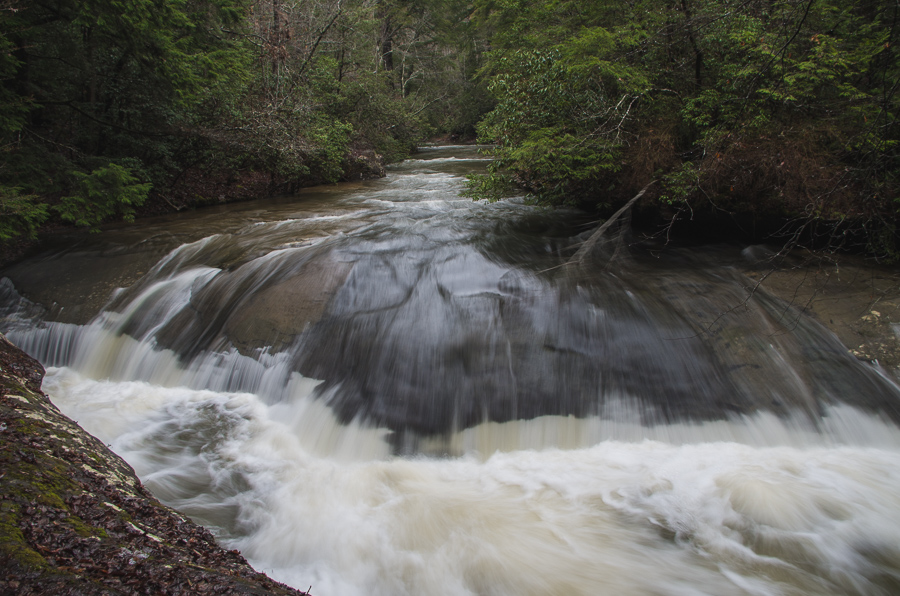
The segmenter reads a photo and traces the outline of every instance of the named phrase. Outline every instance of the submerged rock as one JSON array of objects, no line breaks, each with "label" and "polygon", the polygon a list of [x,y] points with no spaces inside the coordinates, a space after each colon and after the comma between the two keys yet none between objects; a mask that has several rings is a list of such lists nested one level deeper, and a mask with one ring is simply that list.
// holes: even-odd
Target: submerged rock
[{"label": "submerged rock", "polygon": [[254,571],[238,551],[227,551],[217,545],[211,533],[155,499],[143,486],[127,463],[61,413],[39,389],[44,367],[11,344],[0,334],[0,557],[0,593],[25,595],[100,594],[303,594]]}]

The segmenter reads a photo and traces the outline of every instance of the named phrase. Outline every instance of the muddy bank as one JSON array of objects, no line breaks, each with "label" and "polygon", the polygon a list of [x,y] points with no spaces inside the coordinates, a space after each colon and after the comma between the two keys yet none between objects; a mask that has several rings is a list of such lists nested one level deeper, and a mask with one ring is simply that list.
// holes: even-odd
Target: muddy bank
[{"label": "muddy bank", "polygon": [[21,595],[116,594],[303,594],[254,571],[239,552],[220,549],[211,533],[150,496],[126,462],[62,414],[39,390],[44,368],[0,336],[0,504],[0,593]]},{"label": "muddy bank", "polygon": [[[900,272],[896,267],[882,266],[857,256],[799,252],[782,261],[760,247],[750,247],[743,252],[749,258],[742,272],[754,283],[747,289],[752,292],[757,284],[799,311],[810,315],[834,333],[853,355],[862,360],[876,363],[900,380]],[[785,327],[790,328],[794,323],[786,308]]]}]

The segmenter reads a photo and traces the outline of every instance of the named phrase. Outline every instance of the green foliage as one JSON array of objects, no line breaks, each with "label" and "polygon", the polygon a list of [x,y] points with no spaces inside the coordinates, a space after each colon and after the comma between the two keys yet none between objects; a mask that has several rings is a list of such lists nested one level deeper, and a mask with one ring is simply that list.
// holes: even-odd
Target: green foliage
[{"label": "green foliage", "polygon": [[[305,184],[337,181],[354,156],[368,151],[390,161],[401,159],[429,133],[472,132],[477,121],[492,105],[484,83],[473,76],[482,65],[482,32],[471,20],[468,0],[324,0],[312,4],[290,0],[45,0],[0,0],[0,144],[5,156],[0,168],[0,185],[30,199],[28,204],[55,205],[52,211],[65,220],[93,228],[113,215],[132,217],[135,206],[147,196],[142,184],[150,184],[168,199],[189,204],[213,187],[216,193],[246,172],[256,182],[268,175],[270,190],[285,190]],[[376,46],[389,51],[380,57],[371,51]],[[8,204],[24,205],[7,192]]]},{"label": "green foliage", "polygon": [[[187,162],[197,160],[209,145],[205,138],[210,120],[220,119],[221,106],[241,92],[247,78],[250,59],[245,42],[239,37],[248,8],[245,0],[200,0],[188,3],[153,0],[51,0],[47,2],[6,1],[10,9],[0,11],[0,78],[4,82],[0,95],[0,142],[5,152],[0,181],[5,187],[23,189],[46,204],[54,204],[75,178],[77,190],[55,209],[68,220],[92,227],[115,212],[129,218],[146,195],[128,171],[116,169],[134,163],[160,187]],[[113,197],[105,198],[97,193],[106,186],[113,188]],[[68,174],[94,170],[93,174]]]},{"label": "green foliage", "polygon": [[[802,120],[811,120],[864,129],[869,120],[877,117],[882,108],[867,72],[889,45],[889,30],[857,15],[852,7],[828,3],[809,4],[789,0],[772,4],[771,10],[720,18],[725,7],[714,3],[700,4],[704,16],[714,23],[701,41],[707,85],[685,101],[684,117],[702,131],[700,142],[708,149],[716,147],[724,135],[739,128],[745,133],[780,127]],[[867,140],[855,139],[854,143],[879,142],[869,136]]]},{"label": "green foliage", "polygon": [[493,166],[488,174],[476,174],[468,176],[464,189],[460,195],[471,198],[475,200],[486,200],[493,202],[512,196],[514,194],[517,187],[511,175]]},{"label": "green foliage", "polygon": [[[464,79],[475,70],[471,60],[462,65],[444,50],[453,30],[461,30],[460,20],[448,16],[459,11],[463,1],[437,2],[423,0],[370,4],[355,2],[292,3],[275,0],[258,4],[253,29],[266,43],[260,48],[253,77],[240,100],[230,109],[222,135],[234,153],[229,162],[234,167],[264,168],[285,184],[334,181],[340,178],[351,154],[370,151],[389,161],[401,160],[429,133],[471,128],[485,109],[460,108],[455,96],[476,97],[478,86]],[[372,41],[384,35],[389,31],[389,40],[381,40],[391,48],[392,67],[387,69],[384,58],[371,55]],[[277,34],[273,15],[278,6]],[[453,44],[466,45],[457,37]]]},{"label": "green foliage", "polygon": [[698,187],[701,173],[699,172],[696,164],[692,162],[685,162],[678,168],[672,170],[664,175],[661,184],[663,191],[659,198],[660,201],[670,206],[682,204],[686,203]]},{"label": "green foliage", "polygon": [[485,72],[492,76],[489,88],[498,103],[477,128],[481,141],[493,144],[496,159],[488,175],[471,179],[466,193],[476,198],[497,198],[508,192],[511,182],[525,190],[540,204],[596,204],[605,201],[600,193],[614,183],[632,136],[632,119],[642,105],[650,103],[648,74],[640,61],[623,59],[638,50],[647,33],[628,19],[631,10],[641,14],[641,6],[568,0],[534,3],[513,1],[497,4],[488,2],[478,3],[479,17],[484,26],[496,29]]},{"label": "green foliage", "polygon": [[27,115],[32,106],[32,99],[17,94],[10,88],[10,84],[22,63],[14,56],[15,45],[9,37],[9,32],[14,21],[6,11],[0,11],[0,84],[0,126],[0,135],[7,135],[21,130],[24,125]]},{"label": "green foliage", "polygon": [[340,179],[350,156],[372,151],[390,161],[401,159],[427,135],[476,134],[492,146],[495,159],[486,175],[471,179],[467,193],[493,200],[522,190],[540,204],[609,205],[658,178],[654,196],[667,203],[751,211],[763,204],[783,213],[881,221],[889,237],[895,236],[900,175],[900,63],[895,45],[900,21],[895,4],[882,0],[843,4],[832,0],[635,0],[628,2],[576,0],[322,0],[313,4],[291,0],[45,0],[0,0],[0,61],[0,180],[5,208],[32,233],[53,203],[61,218],[94,228],[110,216],[131,217],[151,185],[163,193],[190,178],[188,171],[265,172],[275,189]]},{"label": "green foliage", "polygon": [[491,198],[500,196],[511,181],[526,189],[537,202],[544,204],[575,204],[599,200],[596,189],[608,186],[611,175],[620,170],[622,152],[627,143],[627,125],[631,111],[645,93],[646,79],[642,71],[616,61],[613,55],[618,46],[614,35],[601,27],[580,30],[570,41],[548,50],[517,50],[504,53],[492,62],[493,76],[489,89],[497,97],[497,106],[478,126],[479,138],[495,145],[495,161],[488,176],[473,179],[467,190],[469,196]]},{"label": "green foliage", "polygon": [[876,0],[859,3],[799,0],[685,0],[673,3],[654,0],[627,2],[572,0],[476,0],[474,19],[489,35],[492,49],[481,72],[488,80],[497,105],[478,127],[481,140],[494,144],[497,159],[488,175],[471,179],[468,192],[474,197],[496,199],[519,187],[546,204],[624,201],[653,178],[662,180],[651,194],[666,204],[721,212],[736,211],[816,217],[854,224],[863,236],[879,239],[875,253],[894,243],[900,211],[895,201],[900,183],[900,66],[896,44],[900,16],[894,3]]},{"label": "green foliage", "polygon": [[47,206],[39,202],[39,196],[31,194],[23,194],[20,188],[0,186],[0,241],[7,241],[21,235],[31,239],[35,239],[37,228],[48,218],[48,211]]},{"label": "green foliage", "polygon": [[223,29],[238,26],[248,7],[244,0],[203,0],[196,2],[164,2],[157,0],[93,0],[72,2],[60,0],[57,9],[68,17],[60,21],[60,32],[80,32],[83,42],[73,44],[89,73],[116,75],[115,70],[128,68],[146,83],[157,83],[178,108],[191,108],[236,80],[246,77],[247,58],[240,44],[230,43]]},{"label": "green foliage", "polygon": [[60,204],[55,207],[63,219],[79,226],[87,226],[93,231],[99,231],[98,226],[105,220],[119,214],[125,221],[133,221],[136,207],[143,204],[152,186],[150,183],[141,183],[129,168],[113,163],[94,170],[89,174],[76,171],[70,172],[76,181],[75,194],[63,197]]}]

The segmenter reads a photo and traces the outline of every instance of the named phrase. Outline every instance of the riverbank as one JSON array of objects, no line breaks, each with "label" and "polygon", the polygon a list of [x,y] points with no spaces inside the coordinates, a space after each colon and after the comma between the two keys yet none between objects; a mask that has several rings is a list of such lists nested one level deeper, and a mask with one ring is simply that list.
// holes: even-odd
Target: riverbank
[{"label": "riverbank", "polygon": [[[900,272],[897,268],[874,264],[859,256],[816,253],[799,251],[776,268],[768,256],[756,261],[750,257],[744,272],[752,281],[800,311],[810,315],[835,334],[851,353],[859,359],[879,366],[895,378],[900,380]],[[789,316],[783,322],[787,328],[793,324]],[[744,253],[750,255],[756,249],[749,247]],[[754,291],[755,284],[747,289]]]},{"label": "riverbank", "polygon": [[0,593],[53,595],[88,594],[248,594],[303,595],[253,570],[238,551],[226,551],[217,545],[212,533],[159,502],[145,489],[128,464],[59,411],[40,390],[44,367],[0,336],[0,465],[0,566],[5,571],[0,582]]},{"label": "riverbank", "polygon": [[[65,240],[1,273],[8,336],[49,367],[43,386],[58,407],[126,459],[157,498],[203,524],[272,578],[323,596],[470,593],[532,594],[665,593],[673,588],[732,595],[748,584],[770,592],[841,595],[895,593],[898,489],[891,483],[900,445],[897,388],[855,357],[825,329],[753,280],[777,264],[790,302],[799,279],[836,265],[808,258],[780,260],[767,247],[732,244],[679,245],[626,228],[579,249],[594,223],[575,211],[535,209],[518,201],[473,203],[458,196],[462,176],[486,165],[474,148],[424,150],[382,180],[325,186],[287,197],[200,210]],[[856,280],[847,287],[865,301],[871,287]]]},{"label": "riverbank", "polygon": [[[231,170],[218,170],[195,166],[184,169],[165,189],[152,189],[145,203],[135,208],[134,219],[139,220],[164,215],[269,197],[293,194],[304,188],[320,185],[325,182],[321,178],[309,177],[304,179],[288,178],[257,169]],[[71,233],[75,230],[75,226],[65,224],[57,218],[48,220],[37,231],[32,239],[23,234],[0,242],[0,269],[15,262],[37,249],[52,236]],[[385,157],[372,150],[354,150],[346,155],[338,182],[352,182],[385,177]]]}]

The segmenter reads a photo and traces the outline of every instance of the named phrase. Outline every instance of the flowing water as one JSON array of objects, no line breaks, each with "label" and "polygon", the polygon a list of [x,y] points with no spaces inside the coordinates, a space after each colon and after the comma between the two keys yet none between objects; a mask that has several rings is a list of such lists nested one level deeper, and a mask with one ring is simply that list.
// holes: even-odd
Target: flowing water
[{"label": "flowing water", "polygon": [[614,229],[582,263],[570,260],[592,227],[576,212],[538,210],[514,200],[485,205],[458,197],[463,175],[485,166],[472,147],[426,149],[381,180],[308,190],[298,197],[223,207],[77,238],[6,270],[0,286],[0,328],[49,368],[43,388],[60,408],[126,458],[157,497],[210,527],[229,548],[239,548],[259,570],[321,596],[422,594],[765,595],[900,594],[900,391],[885,374],[855,359],[819,324],[753,285],[739,270],[758,251],[729,248],[678,248]]}]

